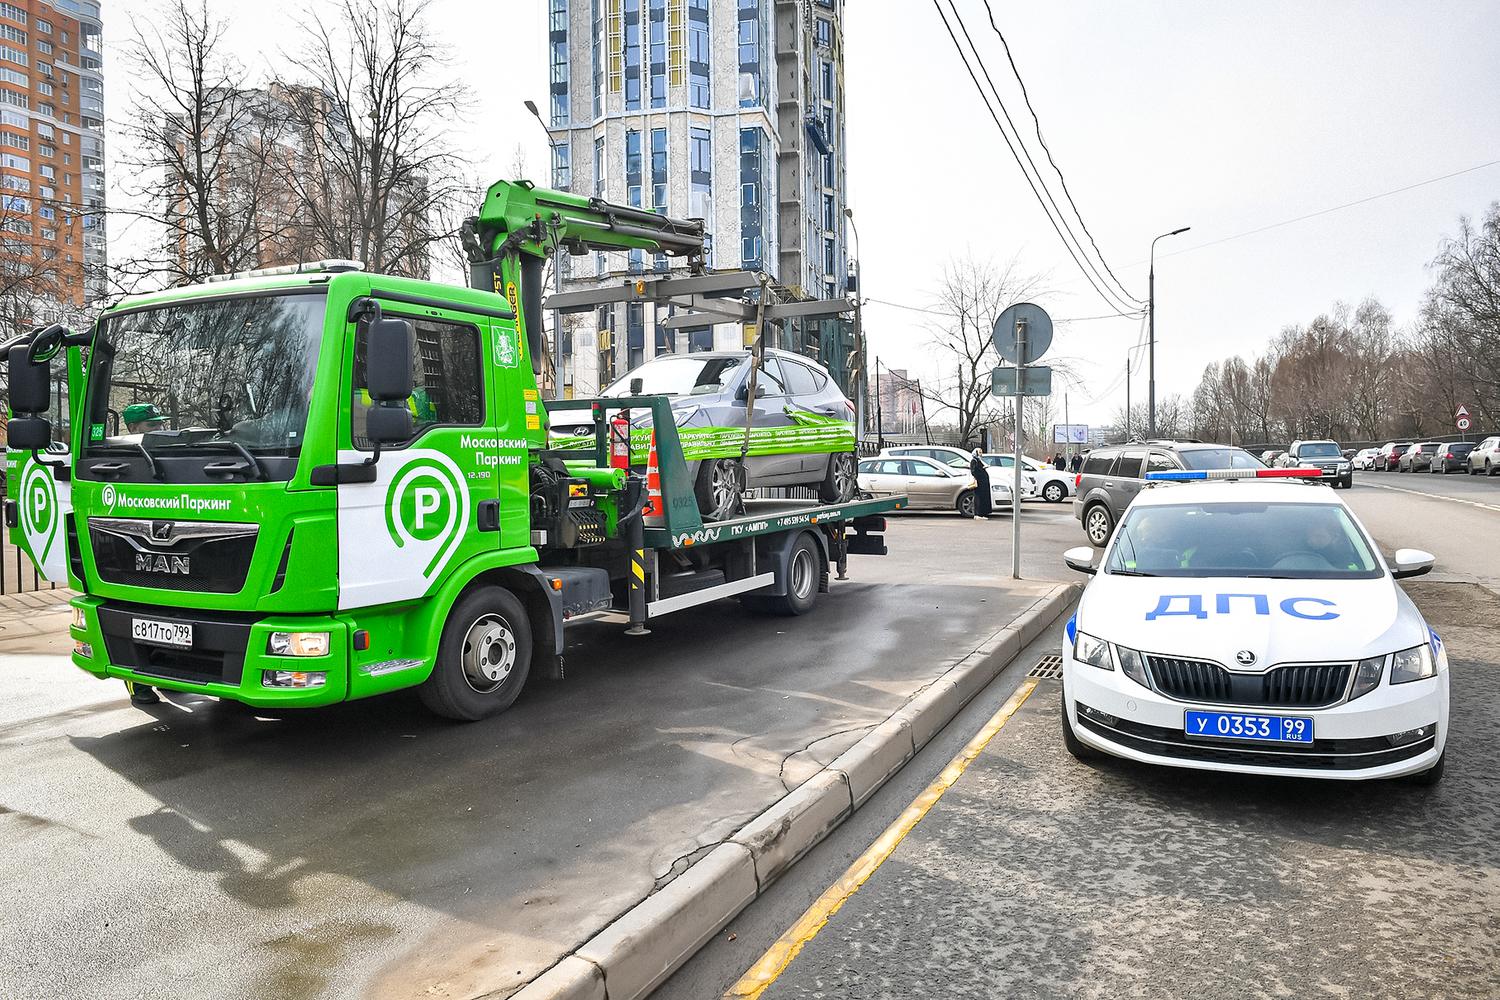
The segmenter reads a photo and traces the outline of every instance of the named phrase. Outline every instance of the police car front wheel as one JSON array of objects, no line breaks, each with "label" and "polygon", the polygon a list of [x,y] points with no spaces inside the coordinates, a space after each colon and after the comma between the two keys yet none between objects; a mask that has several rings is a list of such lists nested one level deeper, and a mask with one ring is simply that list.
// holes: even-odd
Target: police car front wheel
[{"label": "police car front wheel", "polygon": [[1106,755],[1079,740],[1069,718],[1068,709],[1065,695],[1060,695],[1060,701],[1062,720],[1063,740],[1065,748],[1075,759],[1084,762],[1093,762],[1101,759]]}]

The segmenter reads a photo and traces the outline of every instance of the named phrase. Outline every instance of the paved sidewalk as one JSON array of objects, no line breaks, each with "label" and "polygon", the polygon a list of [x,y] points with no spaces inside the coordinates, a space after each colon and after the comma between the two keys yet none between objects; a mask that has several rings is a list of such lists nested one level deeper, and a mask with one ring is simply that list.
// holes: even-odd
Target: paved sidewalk
[{"label": "paved sidewalk", "polygon": [[69,602],[77,593],[69,589],[59,588],[0,595],[0,654],[68,654],[71,650],[71,640],[68,633]]}]

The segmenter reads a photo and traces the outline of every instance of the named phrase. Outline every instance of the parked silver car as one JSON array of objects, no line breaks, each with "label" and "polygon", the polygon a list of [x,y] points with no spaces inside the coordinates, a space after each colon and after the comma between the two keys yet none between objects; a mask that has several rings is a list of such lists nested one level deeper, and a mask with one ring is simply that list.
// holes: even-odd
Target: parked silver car
[{"label": "parked silver car", "polygon": [[[976,481],[967,468],[959,469],[925,457],[884,455],[860,461],[858,479],[861,492],[877,497],[904,494],[908,496],[911,508],[952,509],[966,516],[974,516],[976,509]],[[991,480],[991,503],[996,509],[1011,506],[1011,489],[1006,483]]]},{"label": "parked silver car", "polygon": [[1489,476],[1500,474],[1500,436],[1491,436],[1482,440],[1469,454],[1467,461],[1467,468],[1470,475],[1482,474]]}]

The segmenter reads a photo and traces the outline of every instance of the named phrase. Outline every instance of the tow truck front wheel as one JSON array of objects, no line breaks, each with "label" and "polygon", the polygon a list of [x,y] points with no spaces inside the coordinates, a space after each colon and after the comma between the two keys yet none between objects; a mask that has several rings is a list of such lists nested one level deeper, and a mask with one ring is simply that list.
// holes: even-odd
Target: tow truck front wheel
[{"label": "tow truck front wheel", "polygon": [[418,691],[425,705],[437,715],[457,720],[474,721],[492,716],[508,708],[520,694],[529,672],[532,649],[531,625],[522,603],[507,590],[492,586],[479,588],[464,596],[453,609],[445,626],[434,671]]}]

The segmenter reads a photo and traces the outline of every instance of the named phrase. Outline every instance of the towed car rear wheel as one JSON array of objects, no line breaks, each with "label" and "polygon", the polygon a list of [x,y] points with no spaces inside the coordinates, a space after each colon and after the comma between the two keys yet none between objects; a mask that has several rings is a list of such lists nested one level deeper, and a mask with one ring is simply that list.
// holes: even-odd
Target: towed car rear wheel
[{"label": "towed car rear wheel", "polygon": [[744,503],[745,479],[742,468],[738,460],[727,458],[703,460],[699,467],[695,483],[695,495],[701,515],[712,520],[726,520],[742,512]]},{"label": "towed car rear wheel", "polygon": [[826,476],[819,487],[819,500],[824,503],[843,503],[854,499],[858,492],[857,465],[856,456],[852,453],[840,453],[830,456]]}]

